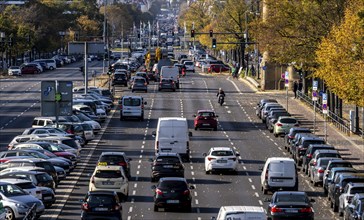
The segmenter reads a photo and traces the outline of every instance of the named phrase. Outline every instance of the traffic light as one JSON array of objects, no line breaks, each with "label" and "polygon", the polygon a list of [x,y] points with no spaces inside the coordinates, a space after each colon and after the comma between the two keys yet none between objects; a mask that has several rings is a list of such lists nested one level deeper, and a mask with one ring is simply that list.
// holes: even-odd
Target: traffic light
[{"label": "traffic light", "polygon": [[113,70],[112,66],[111,65],[108,67],[108,71],[107,74],[110,75],[112,74]]},{"label": "traffic light", "polygon": [[210,39],[211,38],[213,37],[213,30],[209,30]]},{"label": "traffic light", "polygon": [[195,36],[195,30],[193,28],[191,31],[191,38],[194,38]]},{"label": "traffic light", "polygon": [[216,48],[216,39],[214,37],[212,40],[212,48]]}]

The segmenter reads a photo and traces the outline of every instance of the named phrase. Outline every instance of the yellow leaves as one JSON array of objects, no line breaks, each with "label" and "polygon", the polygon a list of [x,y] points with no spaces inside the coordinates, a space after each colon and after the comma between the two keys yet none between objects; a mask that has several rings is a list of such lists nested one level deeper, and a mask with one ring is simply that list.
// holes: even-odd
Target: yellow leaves
[{"label": "yellow leaves", "polygon": [[346,10],[343,22],[339,25],[333,27],[329,35],[323,39],[316,53],[316,60],[319,65],[315,72],[314,76],[324,79],[331,91],[335,92],[338,96],[346,101],[360,106],[364,106],[364,58],[363,50],[364,40],[362,36],[364,36],[364,30],[357,12],[364,9],[364,3],[352,5]]},{"label": "yellow leaves", "polygon": [[89,34],[94,34],[98,33],[99,29],[99,23],[97,21],[90,19],[89,18],[87,15],[81,15],[77,20],[77,22],[84,32],[88,33]]}]

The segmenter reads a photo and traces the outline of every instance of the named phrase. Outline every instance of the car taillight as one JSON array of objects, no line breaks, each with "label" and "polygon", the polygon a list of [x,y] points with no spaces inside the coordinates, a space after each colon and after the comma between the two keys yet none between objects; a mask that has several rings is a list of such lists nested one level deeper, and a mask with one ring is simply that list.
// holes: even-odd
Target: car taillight
[{"label": "car taillight", "polygon": [[289,140],[290,139],[293,139],[295,137],[288,135]]},{"label": "car taillight", "polygon": [[173,82],[172,80],[172,84],[175,84],[174,80]]},{"label": "car taillight", "polygon": [[124,162],[119,162],[118,165],[121,166],[125,166],[128,165]]},{"label": "car taillight", "polygon": [[216,158],[210,157],[206,158],[210,161],[215,159]]},{"label": "car taillight", "polygon": [[312,154],[307,154],[307,158],[312,158]]},{"label": "car taillight", "polygon": [[147,86],[147,83],[144,83],[145,86]]},{"label": "car taillight", "polygon": [[163,195],[163,193],[160,189],[156,189],[156,194],[159,195]]},{"label": "car taillight", "polygon": [[89,205],[86,203],[82,204],[82,208],[81,206],[82,210],[87,211],[89,210]]},{"label": "car taillight", "polygon": [[190,191],[189,190],[185,190],[183,193],[183,195],[189,195],[190,193]]},{"label": "car taillight", "polygon": [[70,129],[66,130],[66,132],[70,134],[74,134],[74,132]]},{"label": "car taillight", "polygon": [[305,208],[299,209],[299,212],[304,213],[311,213],[312,212],[312,208],[311,207],[307,207]]},{"label": "car taillight", "polygon": [[341,194],[344,190],[344,188],[340,186],[339,188],[339,192],[341,192]]},{"label": "car taillight", "polygon": [[321,168],[319,170],[318,168],[318,173],[324,173],[325,170]]},{"label": "car taillight", "polygon": [[271,213],[278,213],[284,211],[280,208],[278,208],[275,206],[271,208]]},{"label": "car taillight", "polygon": [[0,163],[4,163],[8,161],[8,159],[0,159]]},{"label": "car taillight", "polygon": [[280,123],[276,123],[276,126],[281,127],[283,125]]},{"label": "car taillight", "polygon": [[119,107],[121,111],[123,108],[123,106],[121,105]]},{"label": "car taillight", "polygon": [[317,164],[317,162],[315,160],[313,163],[313,166],[316,166]]}]

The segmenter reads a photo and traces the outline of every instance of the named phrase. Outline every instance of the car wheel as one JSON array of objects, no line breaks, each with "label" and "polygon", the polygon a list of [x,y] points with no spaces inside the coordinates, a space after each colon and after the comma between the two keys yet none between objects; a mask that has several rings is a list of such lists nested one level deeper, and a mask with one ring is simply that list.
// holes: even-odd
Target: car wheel
[{"label": "car wheel", "polygon": [[264,195],[268,194],[268,190],[263,188],[263,193]]},{"label": "car wheel", "polygon": [[52,66],[48,69],[53,70],[54,70],[54,67]]},{"label": "car wheel", "polygon": [[35,69],[34,74],[37,74],[39,72],[36,70]]},{"label": "car wheel", "polygon": [[273,136],[278,137],[278,134],[276,133],[273,134],[275,135]]},{"label": "car wheel", "polygon": [[210,174],[210,171],[207,171],[206,169],[205,174],[209,175],[207,174]]},{"label": "car wheel", "polygon": [[155,204],[154,206],[154,211],[157,212],[158,212],[158,208]]},{"label": "car wheel", "polygon": [[338,204],[337,206],[335,199],[333,202],[333,212],[338,212]]},{"label": "car wheel", "polygon": [[213,130],[216,131],[217,131],[217,127],[214,127]]},{"label": "car wheel", "polygon": [[156,178],[155,177],[151,177],[151,182],[156,182]]},{"label": "car wheel", "polygon": [[173,89],[173,92],[177,91],[175,90],[177,89]]},{"label": "car wheel", "polygon": [[198,130],[197,125],[196,127],[195,125],[194,130]]},{"label": "car wheel", "polygon": [[189,205],[186,206],[185,209],[186,212],[191,212],[192,208],[190,203]]},{"label": "car wheel", "polygon": [[147,93],[147,90],[145,90],[145,93]]},{"label": "car wheel", "polygon": [[7,220],[11,220],[15,219],[14,213],[12,209],[8,207],[5,207],[5,213],[6,215],[5,219]]}]

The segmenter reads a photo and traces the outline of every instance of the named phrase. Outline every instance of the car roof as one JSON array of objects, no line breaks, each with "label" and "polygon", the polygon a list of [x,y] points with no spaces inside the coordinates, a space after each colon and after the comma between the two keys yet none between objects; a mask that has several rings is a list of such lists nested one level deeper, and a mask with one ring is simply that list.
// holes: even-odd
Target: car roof
[{"label": "car roof", "polygon": [[355,168],[351,167],[333,167],[331,170],[331,172],[336,171],[334,172],[339,171],[357,171]]},{"label": "car roof", "polygon": [[16,178],[2,178],[0,181],[3,182],[11,183],[11,184],[26,183],[33,183],[31,182],[33,181],[24,179]]},{"label": "car roof", "polygon": [[330,149],[334,148],[334,146],[326,144],[309,144],[308,148],[309,147],[311,146],[313,149],[313,147],[318,148],[326,148]]},{"label": "car roof", "polygon": [[[323,140],[324,142],[324,139],[315,135],[307,135],[306,137],[306,135],[301,138],[304,140]],[[311,133],[306,133],[309,134]]]},{"label": "car roof", "polygon": [[108,191],[98,190],[96,191],[90,191],[86,194],[91,195],[116,195],[115,191]]},{"label": "car roof", "polygon": [[212,146],[211,151],[233,151],[233,149],[229,147],[213,147]]},{"label": "car roof", "polygon": [[298,191],[278,191],[276,192],[275,193],[275,194],[280,195],[307,195],[306,192]]},{"label": "car roof", "polygon": [[198,110],[198,113],[205,112],[209,112],[214,113],[214,110]]},{"label": "car roof", "polygon": [[315,154],[326,153],[340,153],[336,150],[330,150],[332,149],[328,150],[324,149],[318,149],[320,150],[316,150],[315,153]]},{"label": "car roof", "polygon": [[[11,174],[9,173],[16,174],[25,174],[34,175],[47,173],[42,171],[28,170],[24,170],[18,169],[20,170],[16,170],[2,173],[0,175]],[[40,168],[43,169],[45,168]]]},{"label": "car roof", "polygon": [[34,140],[40,139],[43,140],[68,140],[72,139],[71,137],[57,136],[50,136],[48,137],[38,138]]},{"label": "car roof", "polygon": [[356,198],[360,200],[364,199],[364,193],[357,193],[353,196]]},{"label": "car roof", "polygon": [[285,157],[271,157],[266,160],[270,162],[275,161],[288,161],[293,162],[295,161],[291,158]]},{"label": "car roof", "polygon": [[312,131],[311,130],[310,128],[298,127],[292,127],[291,130],[294,131],[298,131],[297,133],[299,133],[299,131]]},{"label": "car roof", "polygon": [[123,152],[102,152],[100,156],[110,155],[114,155],[125,156],[125,153]]},{"label": "car roof", "polygon": [[294,119],[298,121],[297,119],[291,116],[280,116],[279,115],[278,120],[289,118],[290,119]]},{"label": "car roof", "polygon": [[322,161],[325,161],[330,160],[330,161],[334,159],[338,159],[335,157],[322,157],[317,160],[317,164],[318,164]]},{"label": "car roof", "polygon": [[[36,158],[31,157],[27,158],[19,159],[10,160],[9,162],[47,162],[47,160],[39,158]],[[7,163],[6,161],[5,163]]]},{"label": "car roof", "polygon": [[122,170],[121,166],[117,166],[110,165],[106,166],[96,166],[96,168],[94,169],[101,170],[118,170],[116,171]]},{"label": "car roof", "polygon": [[222,206],[220,209],[224,210],[226,212],[264,212],[264,208],[259,206]]},{"label": "car roof", "polygon": [[351,178],[349,177],[358,178],[362,178],[364,177],[364,173],[340,173],[340,177],[341,176],[345,178],[347,177]]},{"label": "car roof", "polygon": [[123,96],[122,99],[133,98],[134,99],[135,98],[140,99],[144,99],[140,96],[133,96],[129,95],[127,96]]}]

